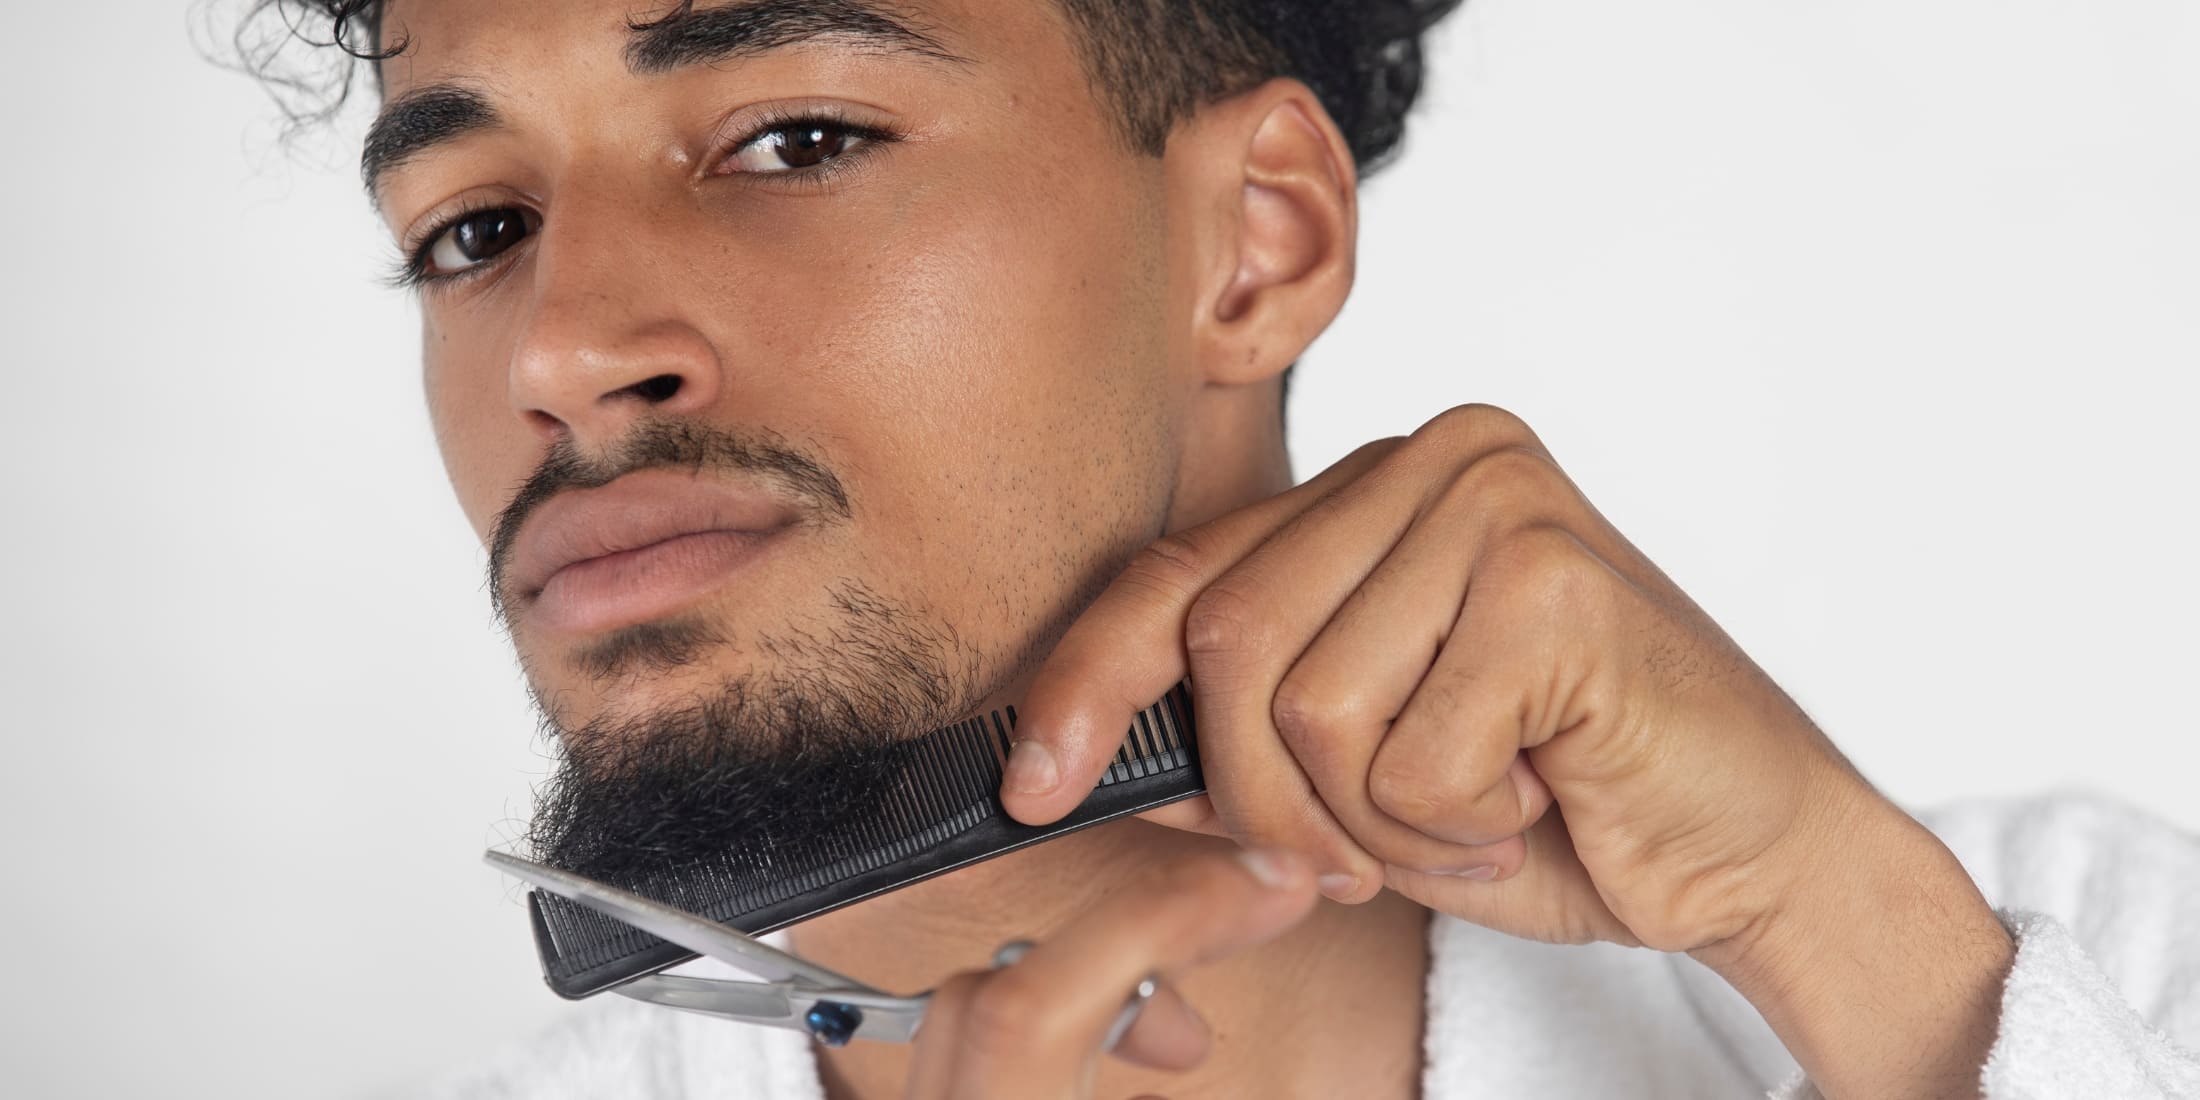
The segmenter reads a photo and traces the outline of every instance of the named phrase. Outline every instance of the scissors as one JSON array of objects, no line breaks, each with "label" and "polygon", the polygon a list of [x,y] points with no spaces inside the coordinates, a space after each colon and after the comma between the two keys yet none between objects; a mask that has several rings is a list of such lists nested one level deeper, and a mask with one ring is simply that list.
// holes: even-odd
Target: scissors
[{"label": "scissors", "polygon": [[[485,853],[486,861],[506,874],[708,958],[716,959],[768,980],[761,982],[661,974],[644,975],[614,988],[617,993],[645,1002],[729,1020],[807,1032],[825,1046],[839,1047],[856,1038],[894,1042],[913,1042],[922,1024],[931,992],[902,996],[888,993],[710,920],[608,884],[492,849]],[[1132,991],[1106,1035],[1102,1050],[1113,1050],[1159,985],[1151,974]],[[994,954],[995,969],[1015,964],[1033,945],[1020,939],[1004,945]]]}]

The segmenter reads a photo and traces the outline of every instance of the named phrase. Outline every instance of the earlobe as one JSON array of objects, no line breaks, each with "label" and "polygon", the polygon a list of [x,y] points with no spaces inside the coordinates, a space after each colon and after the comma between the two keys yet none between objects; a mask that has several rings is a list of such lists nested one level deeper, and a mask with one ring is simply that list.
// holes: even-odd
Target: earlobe
[{"label": "earlobe", "polygon": [[1213,276],[1195,323],[1202,367],[1209,385],[1240,385],[1279,376],[1335,317],[1351,287],[1356,236],[1356,178],[1347,145],[1311,92],[1298,82],[1278,80],[1210,109],[1224,133],[1205,136],[1227,140],[1238,155],[1225,159],[1215,198],[1230,230],[1208,236],[1219,252],[1203,267]]}]

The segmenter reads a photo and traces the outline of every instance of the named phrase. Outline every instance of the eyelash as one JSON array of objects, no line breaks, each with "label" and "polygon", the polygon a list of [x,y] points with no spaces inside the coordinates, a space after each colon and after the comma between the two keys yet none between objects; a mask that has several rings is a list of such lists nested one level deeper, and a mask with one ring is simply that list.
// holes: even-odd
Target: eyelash
[{"label": "eyelash", "polygon": [[[901,139],[901,133],[888,127],[855,123],[836,110],[802,109],[767,115],[713,159],[713,175],[765,176],[769,182],[750,180],[750,186],[797,186],[813,191],[822,189],[857,162]],[[860,144],[817,165],[767,173],[753,172],[719,173],[714,169],[753,143],[777,131],[802,127],[825,128],[859,140]],[[499,267],[496,257],[446,275],[429,272],[429,256],[445,234],[468,217],[509,207],[491,199],[467,204],[436,220],[409,250],[401,249],[384,281],[389,287],[426,292],[449,288]]]}]

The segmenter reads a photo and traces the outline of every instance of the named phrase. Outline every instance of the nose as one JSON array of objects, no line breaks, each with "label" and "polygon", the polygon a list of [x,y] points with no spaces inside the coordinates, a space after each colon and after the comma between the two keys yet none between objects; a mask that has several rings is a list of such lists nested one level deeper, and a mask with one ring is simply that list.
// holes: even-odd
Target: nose
[{"label": "nose", "polygon": [[548,442],[565,437],[585,449],[599,449],[624,437],[637,419],[697,413],[718,402],[723,380],[722,365],[712,340],[684,318],[678,290],[658,283],[664,264],[652,265],[633,239],[589,239],[577,230],[561,232],[546,225],[533,259],[533,301],[514,342],[508,391],[515,413]]}]

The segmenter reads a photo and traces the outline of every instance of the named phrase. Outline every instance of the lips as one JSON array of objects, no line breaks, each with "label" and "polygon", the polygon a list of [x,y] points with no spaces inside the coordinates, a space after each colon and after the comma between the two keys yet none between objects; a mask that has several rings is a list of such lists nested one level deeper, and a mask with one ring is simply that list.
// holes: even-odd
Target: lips
[{"label": "lips", "polygon": [[541,504],[526,521],[514,543],[506,583],[516,609],[533,627],[559,634],[593,634],[651,621],[680,611],[723,585],[732,574],[762,555],[802,518],[800,510],[777,496],[745,486],[705,480],[686,470],[644,470],[622,477],[603,487],[562,493]]}]

